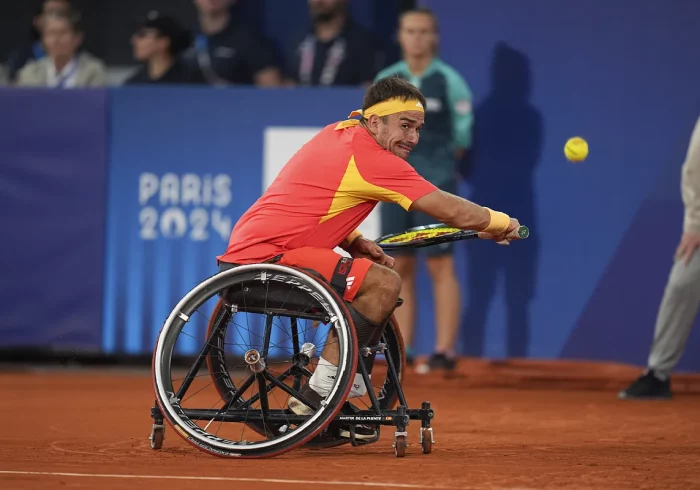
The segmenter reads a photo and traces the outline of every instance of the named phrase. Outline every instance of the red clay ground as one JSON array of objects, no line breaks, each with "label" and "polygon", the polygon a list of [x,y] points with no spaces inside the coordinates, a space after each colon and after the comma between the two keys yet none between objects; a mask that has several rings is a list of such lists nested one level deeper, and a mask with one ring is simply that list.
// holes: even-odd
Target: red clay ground
[{"label": "red clay ground", "polygon": [[700,489],[700,379],[693,376],[677,377],[675,398],[669,402],[625,402],[617,400],[615,391],[639,374],[635,368],[574,363],[493,363],[472,361],[462,364],[459,376],[448,380],[436,375],[409,375],[404,385],[411,406],[429,399],[437,415],[434,423],[436,443],[432,455],[421,455],[416,421],[409,426],[409,446],[406,458],[394,457],[390,430],[384,431],[381,442],[362,448],[344,447],[322,451],[296,450],[271,460],[225,460],[204,454],[180,439],[169,427],[163,450],[151,451],[147,438],[150,428],[149,410],[153,401],[151,380],[147,373],[106,371],[55,371],[0,374],[0,415],[5,427],[0,433],[0,489],[106,489],[165,488],[172,490],[196,488],[227,489],[236,488],[310,490],[314,482],[325,482],[317,488],[584,489]]}]

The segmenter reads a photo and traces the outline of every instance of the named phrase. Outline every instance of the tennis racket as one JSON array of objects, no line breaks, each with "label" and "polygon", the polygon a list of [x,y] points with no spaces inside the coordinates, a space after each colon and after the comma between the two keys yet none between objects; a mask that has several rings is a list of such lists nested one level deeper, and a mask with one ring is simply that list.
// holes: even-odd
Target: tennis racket
[{"label": "tennis racket", "polygon": [[[399,233],[389,234],[378,238],[375,242],[385,251],[409,248],[418,248],[462,240],[478,238],[478,231],[464,230],[447,226],[443,224],[432,224],[430,225],[414,227]],[[508,238],[515,239],[526,239],[529,235],[529,229],[525,226],[521,226],[511,233]]]}]

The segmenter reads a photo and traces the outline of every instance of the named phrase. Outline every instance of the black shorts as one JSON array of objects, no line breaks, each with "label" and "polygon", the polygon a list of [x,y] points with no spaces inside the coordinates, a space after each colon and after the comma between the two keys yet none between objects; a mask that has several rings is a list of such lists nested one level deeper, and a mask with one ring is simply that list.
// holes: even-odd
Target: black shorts
[{"label": "black shorts", "polygon": [[[406,212],[399,204],[382,202],[380,206],[381,236],[401,232],[413,227],[439,223],[439,221],[424,213],[416,211]],[[454,252],[453,242],[427,247],[423,249],[428,257],[450,255]],[[418,249],[393,250],[388,254],[394,256],[407,255],[415,255]],[[457,195],[457,183],[453,182],[445,185],[438,186],[441,190]]]}]

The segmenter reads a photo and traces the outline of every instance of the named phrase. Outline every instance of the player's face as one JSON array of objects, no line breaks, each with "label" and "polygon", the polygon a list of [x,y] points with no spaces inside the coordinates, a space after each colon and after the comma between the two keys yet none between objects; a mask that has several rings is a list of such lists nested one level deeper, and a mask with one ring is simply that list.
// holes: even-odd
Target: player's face
[{"label": "player's face", "polygon": [[402,19],[399,35],[399,41],[403,52],[405,56],[416,57],[420,57],[432,54],[437,43],[437,36],[433,19],[429,15],[418,13],[406,14]]},{"label": "player's face", "polygon": [[386,123],[379,120],[377,128],[378,129],[377,142],[385,149],[391,152],[402,159],[406,160],[413,149],[418,143],[419,139],[419,134],[424,123],[424,114],[419,111],[408,111],[389,115]]},{"label": "player's face", "polygon": [[77,52],[82,40],[82,36],[73,31],[67,20],[49,17],[45,20],[43,34],[43,43],[49,56],[53,58],[70,58]]}]

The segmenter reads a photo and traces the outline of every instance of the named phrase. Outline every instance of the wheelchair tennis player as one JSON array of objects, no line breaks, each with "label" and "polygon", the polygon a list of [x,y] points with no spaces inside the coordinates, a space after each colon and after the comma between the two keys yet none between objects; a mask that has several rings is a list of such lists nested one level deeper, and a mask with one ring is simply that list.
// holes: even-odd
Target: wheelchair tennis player
[{"label": "wheelchair tennis player", "polygon": [[[510,241],[507,235],[519,227],[519,222],[509,216],[440,190],[420,176],[405,160],[419,142],[426,102],[420,90],[401,78],[387,78],[376,82],[365,93],[362,110],[352,112],[347,120],[327,126],[290,159],[267,190],[239,220],[232,231],[226,253],[217,257],[220,270],[246,264],[269,262],[314,270],[343,294],[356,328],[359,348],[376,344],[397,303],[401,287],[400,276],[392,270],[394,262],[373,241],[363,238],[357,228],[380,201],[397,203],[409,211],[420,211],[452,227],[482,232],[478,237],[506,244]],[[338,363],[338,344],[329,338],[321,354],[318,366],[301,393],[315,403],[321,402],[332,386]],[[358,369],[349,398],[363,396],[367,389]],[[310,414],[312,409],[291,396],[288,402],[289,409],[298,415]],[[374,426],[355,426],[356,439],[371,439],[377,434]],[[333,250],[338,246],[347,251],[352,258],[344,257]],[[363,358],[370,373],[374,357]],[[350,437],[350,429],[340,432],[341,437]]]}]

